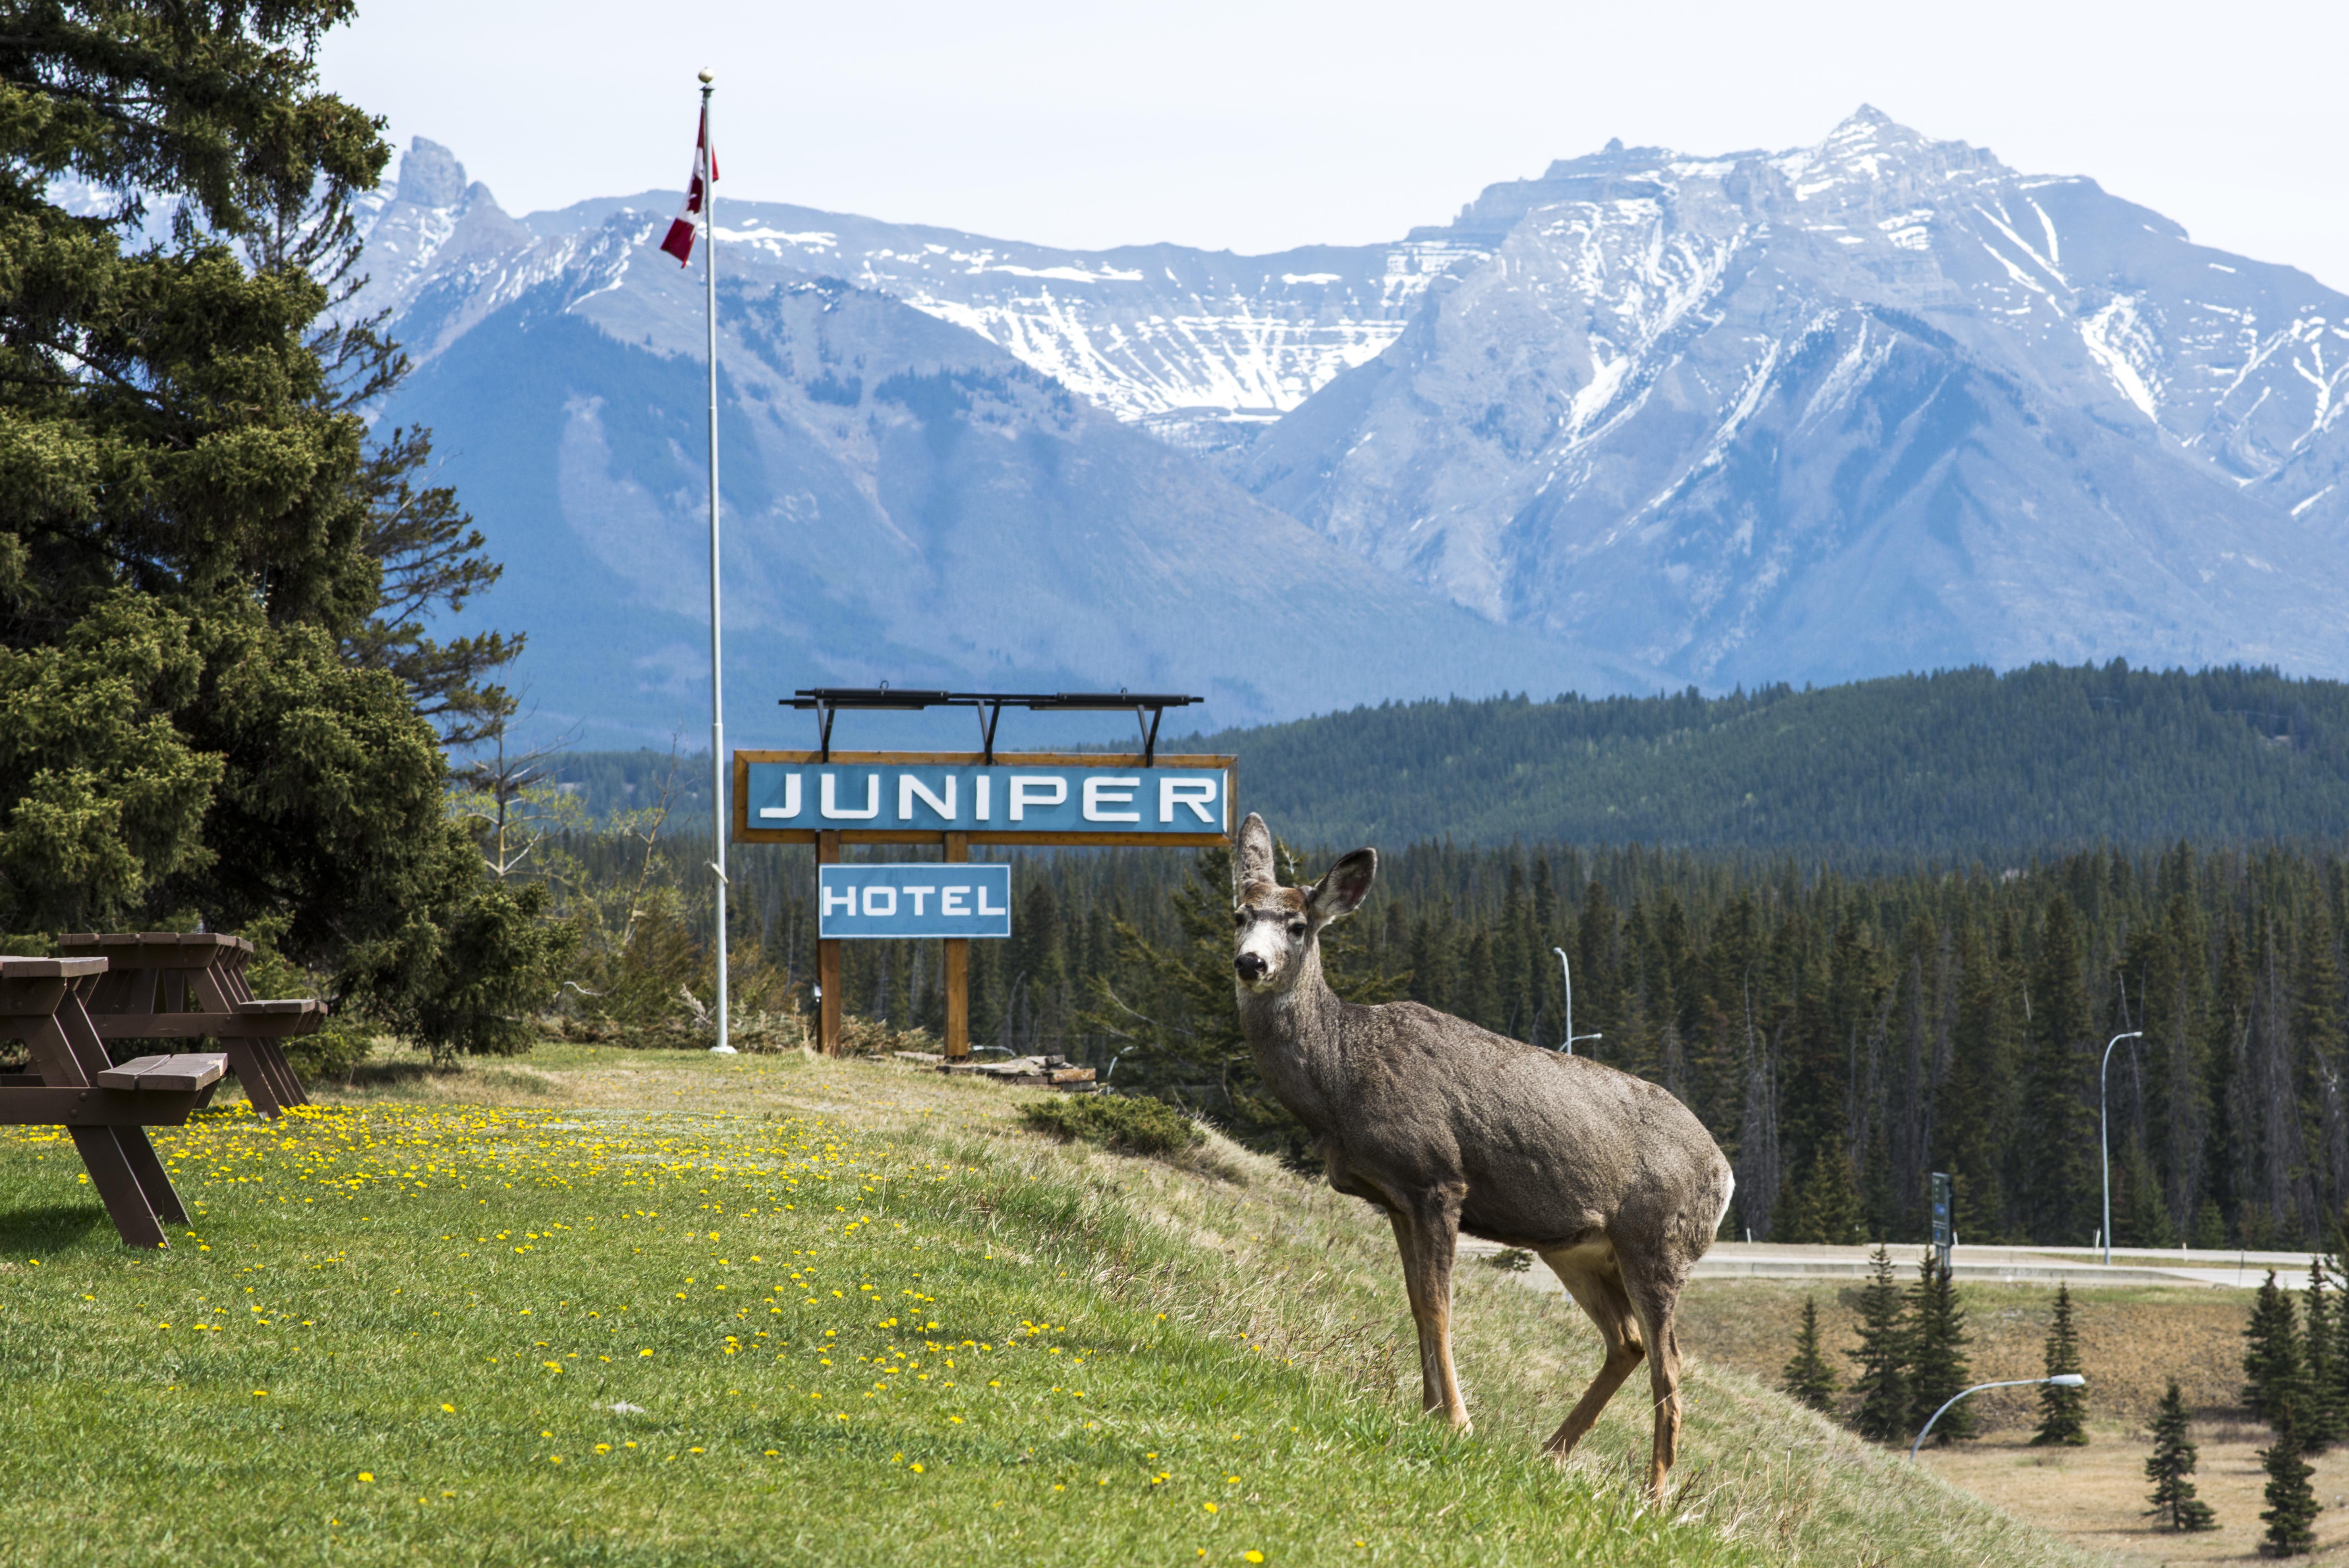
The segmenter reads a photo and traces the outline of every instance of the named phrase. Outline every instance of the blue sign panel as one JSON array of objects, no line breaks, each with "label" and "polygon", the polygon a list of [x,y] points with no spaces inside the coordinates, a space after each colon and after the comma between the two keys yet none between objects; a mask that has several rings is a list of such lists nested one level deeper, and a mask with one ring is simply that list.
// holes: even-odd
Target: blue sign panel
[{"label": "blue sign panel", "polygon": [[933,864],[838,865],[819,866],[819,936],[828,939],[1004,938],[1010,936],[1010,867],[991,863]]},{"label": "blue sign panel", "polygon": [[1159,766],[1126,770],[1052,763],[988,766],[909,763],[797,763],[750,762],[745,766],[744,820],[750,829],[946,832],[956,831],[999,834],[1192,837],[1229,833],[1228,774],[1220,768]]}]

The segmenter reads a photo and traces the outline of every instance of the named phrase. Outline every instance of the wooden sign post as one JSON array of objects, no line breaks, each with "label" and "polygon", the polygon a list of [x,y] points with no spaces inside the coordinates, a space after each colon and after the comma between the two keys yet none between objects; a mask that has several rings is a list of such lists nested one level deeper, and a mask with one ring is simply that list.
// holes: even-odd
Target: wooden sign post
[{"label": "wooden sign post", "polygon": [[[736,843],[813,843],[819,867],[840,865],[847,845],[938,845],[944,864],[967,865],[976,846],[1181,846],[1224,843],[1234,830],[1235,758],[1230,756],[1081,753],[837,753],[740,751],[733,753],[733,826]],[[952,1059],[969,1055],[968,935],[945,936],[946,1054]],[[827,935],[818,943],[819,1042],[828,1055],[839,1053],[843,1011],[839,938]],[[873,917],[885,891],[891,920],[939,919],[947,903],[928,885],[905,890],[924,895],[902,915],[895,893],[877,888],[861,909]],[[885,922],[851,935],[897,938],[924,933]],[[978,935],[1008,935],[1009,921]]]}]

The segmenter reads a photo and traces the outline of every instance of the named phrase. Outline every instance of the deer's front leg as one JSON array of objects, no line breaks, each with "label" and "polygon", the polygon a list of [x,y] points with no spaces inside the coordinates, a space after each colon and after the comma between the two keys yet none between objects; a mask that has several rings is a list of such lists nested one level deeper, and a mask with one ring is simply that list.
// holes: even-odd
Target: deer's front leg
[{"label": "deer's front leg", "polygon": [[1450,1341],[1451,1275],[1456,1249],[1459,1209],[1464,1194],[1446,1188],[1417,1195],[1406,1212],[1390,1211],[1402,1256],[1407,1293],[1418,1332],[1423,1376],[1423,1409],[1431,1414],[1441,1413],[1451,1428],[1464,1434],[1473,1428],[1458,1386]]}]

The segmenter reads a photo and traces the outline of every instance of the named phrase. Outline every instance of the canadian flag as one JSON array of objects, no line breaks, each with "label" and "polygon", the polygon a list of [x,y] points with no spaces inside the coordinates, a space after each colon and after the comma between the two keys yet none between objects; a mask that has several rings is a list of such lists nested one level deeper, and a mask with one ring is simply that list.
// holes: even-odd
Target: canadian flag
[{"label": "canadian flag", "polygon": [[693,166],[684,202],[659,248],[678,258],[681,265],[689,265],[698,220],[706,208],[709,185],[718,179],[718,171],[709,133],[708,109],[705,103],[701,117]]}]

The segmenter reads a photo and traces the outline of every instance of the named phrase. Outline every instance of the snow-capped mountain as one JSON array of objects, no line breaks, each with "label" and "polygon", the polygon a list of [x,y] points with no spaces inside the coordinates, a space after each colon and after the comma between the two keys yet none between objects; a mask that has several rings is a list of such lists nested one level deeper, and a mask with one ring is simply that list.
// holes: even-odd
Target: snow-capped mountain
[{"label": "snow-capped mountain", "polygon": [[1619,145],[1486,192],[1443,232],[1490,258],[1426,302],[1402,340],[1270,431],[1247,454],[1250,487],[1345,545],[1495,619],[1575,636],[1710,684],[1788,678],[1836,679],[1934,665],[2113,656],[2186,665],[2240,659],[2334,674],[2349,664],[2343,602],[2349,301],[2297,272],[2196,246],[2178,226],[2080,178],[2026,178],[1964,143],[1930,141],[1865,109],[1814,149],[1701,159]]},{"label": "snow-capped mountain", "polygon": [[[2271,662],[2308,674],[2349,670],[2349,421],[2341,418],[2349,301],[2295,271],[2197,246],[2176,225],[2082,179],[2023,176],[1965,143],[1930,141],[1864,108],[1815,148],[1701,158],[1619,145],[1486,190],[1453,221],[1383,244],[1243,257],[1165,244],[1080,253],[719,195],[733,643],[772,687],[881,679],[1214,688],[1225,719],[1268,717],[1383,696],[1838,679],[1942,665],[2122,657],[2142,663]],[[689,706],[700,677],[699,280],[655,250],[676,199],[656,192],[513,219],[440,148],[419,140],[371,211],[363,310],[384,309],[421,368],[381,417],[429,424],[510,571],[485,612],[533,633],[530,678],[548,708],[645,730]]]},{"label": "snow-capped mountain", "polygon": [[[771,202],[735,200],[720,186],[718,231],[727,263],[762,278],[786,274],[833,277],[882,293],[984,337],[1122,421],[1138,423],[1175,444],[1211,449],[1242,441],[1350,368],[1368,361],[1394,342],[1432,283],[1484,259],[1481,249],[1441,234],[1382,246],[1319,246],[1251,258],[1169,244],[1073,252]],[[401,161],[397,197],[370,220],[367,308],[401,308],[452,273],[488,289],[488,304],[558,270],[616,225],[633,235],[664,231],[677,199],[663,192],[588,202],[516,221],[504,214],[445,148],[419,138]]]},{"label": "snow-capped mountain", "polygon": [[[761,238],[721,244],[720,296],[729,690],[735,734],[772,742],[774,700],[802,686],[875,683],[1027,690],[1178,690],[1208,697],[1207,724],[1263,720],[1402,694],[1653,688],[1660,675],[1481,618],[1333,544],[1180,449],[1126,424],[946,314],[802,265],[846,245],[777,234],[739,202],[728,221]],[[702,280],[655,248],[669,220],[642,203],[517,223],[442,150],[423,143],[408,155],[396,193],[374,218],[358,312],[386,311],[419,366],[378,418],[435,430],[438,452],[507,573],[479,606],[486,619],[531,638],[520,673],[542,723],[626,743],[697,726],[709,677]],[[1014,285],[982,272],[962,286],[966,301],[1007,298]],[[1200,355],[1234,386],[1268,358]],[[895,230],[860,252],[880,265],[914,244]],[[1050,265],[1101,275],[1107,264],[1064,258]]]}]

